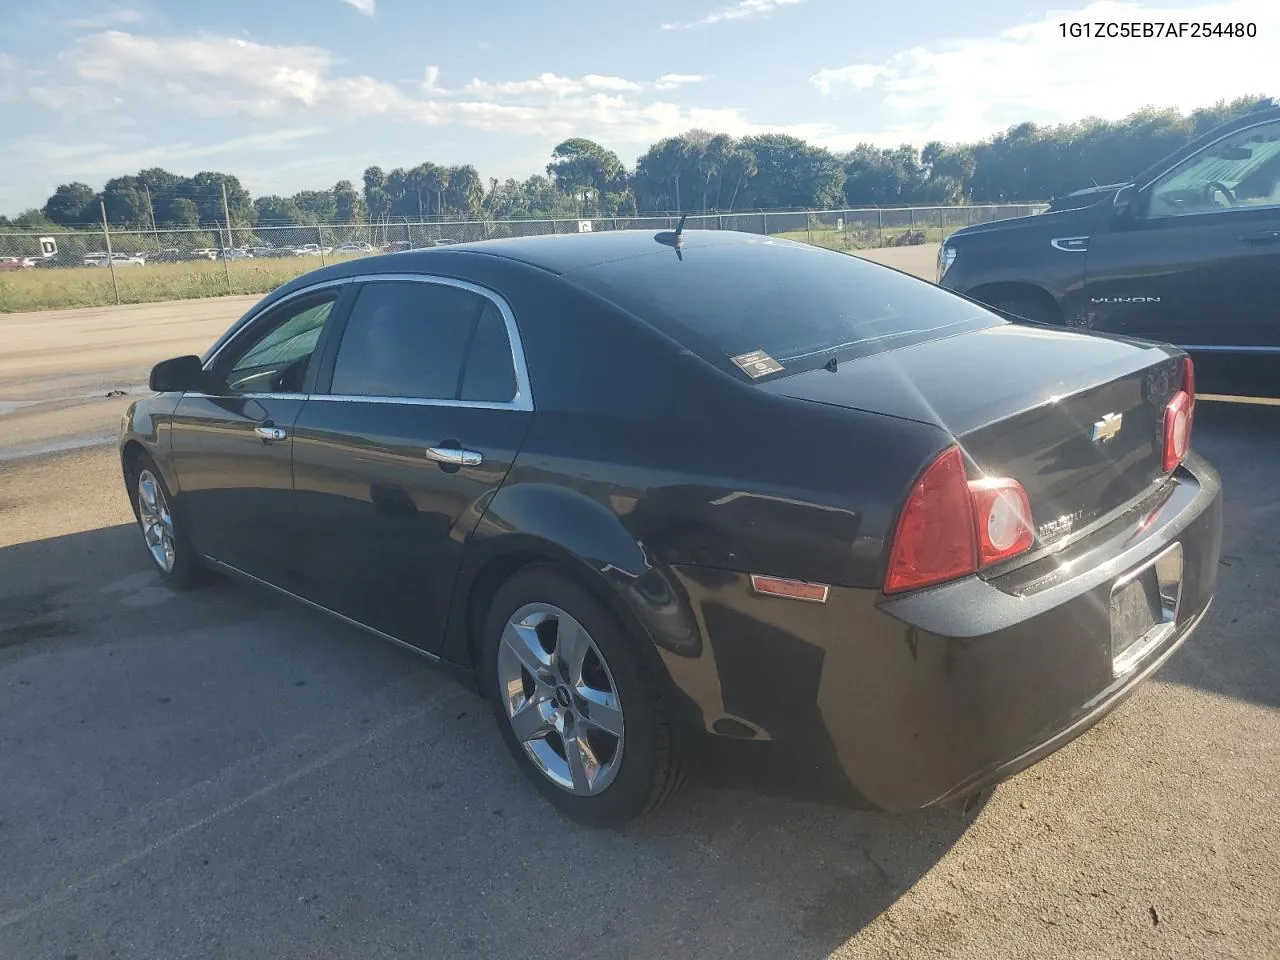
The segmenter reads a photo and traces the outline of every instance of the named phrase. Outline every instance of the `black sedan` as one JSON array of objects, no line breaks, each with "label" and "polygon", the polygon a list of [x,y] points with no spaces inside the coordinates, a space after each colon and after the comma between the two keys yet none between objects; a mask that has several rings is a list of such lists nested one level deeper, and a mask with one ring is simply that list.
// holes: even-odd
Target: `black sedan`
[{"label": "black sedan", "polygon": [[204,354],[162,362],[121,424],[121,464],[147,545],[162,575],[182,587],[216,570],[271,587],[455,669],[489,699],[516,764],[555,806],[585,823],[619,823],[662,802],[692,770],[711,779],[887,811],[961,805],[1085,731],[1166,660],[1205,616],[1214,590],[1221,539],[1220,480],[1189,448],[1194,408],[1193,366],[1177,347],[1011,322],[970,301],[886,267],[811,246],[729,232],[623,232],[468,243],[348,261],[301,276],[265,298]]}]

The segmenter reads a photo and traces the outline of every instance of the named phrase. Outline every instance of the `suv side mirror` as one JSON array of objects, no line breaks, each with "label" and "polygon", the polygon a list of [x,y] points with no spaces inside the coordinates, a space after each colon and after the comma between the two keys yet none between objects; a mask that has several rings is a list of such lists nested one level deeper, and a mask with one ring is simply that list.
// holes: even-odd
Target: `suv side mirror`
[{"label": "suv side mirror", "polygon": [[1138,191],[1135,185],[1131,183],[1120,188],[1113,200],[1113,218],[1116,223],[1127,223],[1133,221],[1138,216],[1139,196]]},{"label": "suv side mirror", "polygon": [[160,362],[152,368],[149,379],[149,386],[151,390],[159,392],[183,392],[199,390],[203,387],[205,376],[201,360],[198,356],[188,355]]}]

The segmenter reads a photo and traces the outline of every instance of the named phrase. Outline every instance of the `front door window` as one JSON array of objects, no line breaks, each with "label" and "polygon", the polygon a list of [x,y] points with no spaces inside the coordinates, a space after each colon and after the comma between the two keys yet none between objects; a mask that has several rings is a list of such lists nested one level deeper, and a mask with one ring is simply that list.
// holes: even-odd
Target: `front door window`
[{"label": "front door window", "polygon": [[1189,158],[1157,181],[1152,188],[1147,216],[1153,218],[1187,216],[1237,209],[1245,210],[1280,206],[1280,121],[1261,124],[1237,131]]},{"label": "front door window", "polygon": [[229,395],[301,393],[308,365],[315,351],[322,331],[336,300],[336,295],[329,294],[319,298],[308,298],[306,302],[284,308],[255,336],[250,334],[245,345],[235,353],[234,358],[221,364],[218,380],[222,387],[219,392]]}]

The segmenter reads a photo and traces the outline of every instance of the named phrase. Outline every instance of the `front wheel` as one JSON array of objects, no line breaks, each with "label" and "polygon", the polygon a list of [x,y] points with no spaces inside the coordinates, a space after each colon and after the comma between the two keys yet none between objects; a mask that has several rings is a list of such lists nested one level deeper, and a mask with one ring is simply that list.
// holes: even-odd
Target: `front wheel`
[{"label": "front wheel", "polygon": [[134,510],[149,555],[164,579],[175,587],[184,588],[196,585],[202,578],[204,570],[187,537],[186,532],[173,509],[171,496],[160,472],[150,457],[141,454],[132,463],[129,475]]},{"label": "front wheel", "polygon": [[617,826],[656,807],[678,789],[683,777],[674,755],[668,714],[630,641],[612,614],[585,589],[550,567],[533,567],[516,574],[496,592],[483,634],[482,677],[504,739],[518,766],[543,796],[572,819],[595,826]]}]

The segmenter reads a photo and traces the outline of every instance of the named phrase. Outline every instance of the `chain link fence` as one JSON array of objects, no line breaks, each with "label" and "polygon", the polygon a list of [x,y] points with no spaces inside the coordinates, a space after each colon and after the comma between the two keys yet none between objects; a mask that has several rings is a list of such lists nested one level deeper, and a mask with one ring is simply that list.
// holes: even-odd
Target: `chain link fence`
[{"label": "chain link fence", "polygon": [[[235,293],[264,293],[298,275],[334,261],[375,254],[497,238],[631,229],[660,231],[675,228],[679,215],[507,220],[395,221],[353,224],[250,226],[213,224],[196,229],[121,230],[106,228],[44,233],[0,233],[0,311],[187,298]],[[809,242],[842,251],[940,242],[949,232],[966,225],[1041,213],[1046,204],[1005,204],[777,212],[766,211],[688,215],[686,230],[733,230]]]}]

